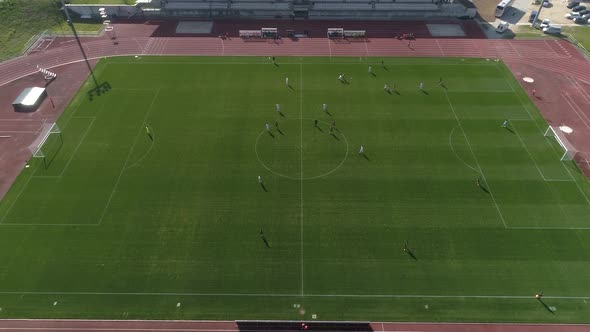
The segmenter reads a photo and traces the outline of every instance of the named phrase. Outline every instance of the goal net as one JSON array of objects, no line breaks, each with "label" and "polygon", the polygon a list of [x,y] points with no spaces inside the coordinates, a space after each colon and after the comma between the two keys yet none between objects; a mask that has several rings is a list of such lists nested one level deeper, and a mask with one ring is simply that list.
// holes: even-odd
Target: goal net
[{"label": "goal net", "polygon": [[557,142],[563,150],[563,153],[560,160],[563,161],[573,160],[578,152],[575,148],[569,141],[565,133],[561,129],[557,127],[549,126],[543,135],[546,137],[554,137]]},{"label": "goal net", "polygon": [[63,144],[63,140],[59,126],[55,123],[48,123],[44,124],[39,136],[33,143],[30,147],[32,152],[32,158],[42,158],[46,169],[55,156]]}]

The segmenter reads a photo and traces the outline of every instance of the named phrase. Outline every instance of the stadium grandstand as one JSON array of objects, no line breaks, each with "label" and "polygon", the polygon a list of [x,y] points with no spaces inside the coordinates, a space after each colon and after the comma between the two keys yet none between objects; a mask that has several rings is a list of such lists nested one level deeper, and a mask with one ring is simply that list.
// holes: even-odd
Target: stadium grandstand
[{"label": "stadium grandstand", "polygon": [[229,16],[234,17],[249,17],[282,19],[287,18],[298,19],[374,19],[442,17],[472,17],[476,14],[474,6],[468,2],[429,0],[316,0],[312,1],[306,0],[165,0],[161,2],[163,14],[174,16],[221,17]]}]

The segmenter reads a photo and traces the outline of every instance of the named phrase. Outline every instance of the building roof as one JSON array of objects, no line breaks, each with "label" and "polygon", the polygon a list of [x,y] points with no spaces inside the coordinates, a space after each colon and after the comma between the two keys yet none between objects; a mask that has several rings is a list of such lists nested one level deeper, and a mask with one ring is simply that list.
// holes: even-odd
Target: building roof
[{"label": "building roof", "polygon": [[25,88],[13,102],[12,104],[14,105],[18,104],[27,106],[31,106],[36,104],[40,96],[44,93],[45,89],[46,88],[36,87],[28,87],[30,88]]}]

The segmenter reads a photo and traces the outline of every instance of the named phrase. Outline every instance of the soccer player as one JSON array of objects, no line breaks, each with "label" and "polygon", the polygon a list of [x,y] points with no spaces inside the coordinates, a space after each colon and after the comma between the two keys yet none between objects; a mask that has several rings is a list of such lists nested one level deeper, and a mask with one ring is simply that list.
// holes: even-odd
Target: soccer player
[{"label": "soccer player", "polygon": [[287,87],[289,87],[289,79],[290,78],[286,77],[285,82]]},{"label": "soccer player", "polygon": [[323,103],[325,104],[322,104],[322,108],[324,112],[327,112],[327,104]]},{"label": "soccer player", "polygon": [[275,121],[275,126],[278,130],[279,125],[278,121]]},{"label": "soccer player", "polygon": [[502,128],[507,128],[508,124],[508,120],[505,120],[502,125]]},{"label": "soccer player", "polygon": [[265,127],[268,132],[270,132],[270,127],[269,123],[267,123],[266,122]]},{"label": "soccer player", "polygon": [[338,80],[342,83],[344,83],[344,78],[343,74],[341,74],[338,76]]},{"label": "soccer player", "polygon": [[361,144],[359,151],[359,154],[362,154],[360,155],[364,154],[364,148]]},{"label": "soccer player", "polygon": [[536,96],[536,89],[533,89],[532,91],[532,95],[535,96]]},{"label": "soccer player", "polygon": [[419,89],[423,91],[423,84],[422,81],[419,85]]},{"label": "soccer player", "polygon": [[396,86],[394,82],[390,91],[396,91]]},{"label": "soccer player", "polygon": [[439,81],[438,84],[439,86],[442,85],[443,81],[442,83],[442,77],[439,77]]},{"label": "soccer player", "polygon": [[389,92],[390,91],[388,86],[386,83],[383,88],[385,91]]},{"label": "soccer player", "polygon": [[150,139],[151,140],[153,140],[153,137],[150,129],[149,126],[146,125],[145,127],[146,133]]},{"label": "soccer player", "polygon": [[537,300],[541,300],[542,296],[543,296],[542,292],[540,292],[536,294],[535,297]]},{"label": "soccer player", "polygon": [[372,71],[372,67],[370,66],[368,66],[368,73],[370,73],[371,75]]},{"label": "soccer player", "polygon": [[476,183],[478,187],[481,187],[480,179],[479,176],[476,180]]},{"label": "soccer player", "polygon": [[316,120],[318,119],[314,120],[314,127],[316,127],[317,129],[318,125],[318,120]]},{"label": "soccer player", "polygon": [[[263,183],[262,177],[260,176],[258,176],[258,183],[261,184]],[[262,234],[262,231],[261,232]]]},{"label": "soccer player", "polygon": [[410,251],[409,250],[408,245],[406,240],[404,243],[403,251],[406,252]]},{"label": "soccer player", "polygon": [[381,60],[381,66],[384,67],[385,67],[384,62],[384,60]]},{"label": "soccer player", "polygon": [[280,104],[277,103],[276,106],[276,112],[279,113],[280,113]]}]

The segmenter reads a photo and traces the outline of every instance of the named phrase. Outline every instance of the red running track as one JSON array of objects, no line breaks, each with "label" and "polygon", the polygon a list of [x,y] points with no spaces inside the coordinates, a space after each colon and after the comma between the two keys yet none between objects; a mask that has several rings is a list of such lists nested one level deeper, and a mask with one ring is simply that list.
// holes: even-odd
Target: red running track
[{"label": "red running track", "polygon": [[[24,331],[81,332],[93,331],[116,332],[146,331],[155,332],[228,332],[239,331],[234,321],[152,321],[130,320],[123,321],[119,320],[0,320],[0,330],[10,332]],[[409,323],[375,322],[370,324],[374,331],[391,332],[500,332],[585,332],[590,331],[590,325],[574,324],[551,324],[547,325],[537,324],[482,324],[476,323],[472,324],[438,323]]]}]

